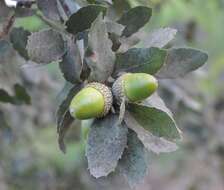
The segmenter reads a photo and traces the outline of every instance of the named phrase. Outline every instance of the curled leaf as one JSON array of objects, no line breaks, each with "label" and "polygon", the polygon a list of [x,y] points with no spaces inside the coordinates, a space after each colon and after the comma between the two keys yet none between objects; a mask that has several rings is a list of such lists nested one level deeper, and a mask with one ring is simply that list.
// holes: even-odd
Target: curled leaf
[{"label": "curled leaf", "polygon": [[65,153],[66,152],[66,148],[64,142],[64,138],[67,132],[74,120],[74,118],[72,118],[69,112],[69,106],[72,99],[76,93],[80,90],[82,86],[79,84],[73,85],[70,83],[66,83],[60,94],[58,96],[59,102],[59,106],[56,114],[57,124],[57,131],[59,136],[58,140],[60,149]]},{"label": "curled leaf", "polygon": [[88,43],[88,48],[86,52],[86,61],[91,71],[89,78],[90,82],[91,81],[105,82],[109,77],[112,73],[114,68],[115,56],[114,52],[111,50],[112,44],[113,43],[109,40],[106,25],[104,21],[103,20],[102,15],[101,13],[93,23],[90,29]]}]

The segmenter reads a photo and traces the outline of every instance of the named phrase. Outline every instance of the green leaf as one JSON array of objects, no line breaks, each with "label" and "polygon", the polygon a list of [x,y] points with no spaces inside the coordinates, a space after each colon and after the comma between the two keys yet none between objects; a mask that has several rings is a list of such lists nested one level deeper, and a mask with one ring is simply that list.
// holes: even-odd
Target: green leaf
[{"label": "green leaf", "polygon": [[177,32],[177,30],[172,28],[160,28],[155,30],[149,34],[147,34],[144,38],[144,39],[143,43],[145,47],[155,47],[162,48],[166,45],[172,40],[173,40]]},{"label": "green leaf", "polygon": [[70,114],[69,111],[67,111],[64,116],[62,121],[60,125],[60,129],[58,135],[58,143],[60,150],[64,153],[66,153],[66,146],[64,140],[65,137],[68,131],[72,125],[75,120],[74,119]]},{"label": "green leaf", "polygon": [[21,103],[30,104],[31,104],[31,99],[25,88],[21,85],[19,84],[15,84],[14,86],[15,96],[16,100]]},{"label": "green leaf", "polygon": [[25,103],[26,104],[31,104],[31,99],[25,88],[21,85],[19,84],[15,84],[14,87],[15,95],[11,95],[6,91],[4,89],[0,89],[0,102],[9,103],[16,105],[20,105]]},{"label": "green leaf", "polygon": [[[165,139],[164,137],[160,137],[153,134],[152,135],[153,131],[151,130],[151,126],[147,126],[147,123],[145,123],[138,121],[141,119],[136,118],[136,115],[133,116],[130,112],[126,111],[126,116],[125,114],[124,120],[128,127],[137,133],[138,137],[144,145],[147,150],[148,148],[148,150],[158,154],[162,152],[169,152],[176,151],[177,149],[177,145],[174,143]],[[151,119],[151,123],[157,121],[158,118],[154,118],[154,115],[150,116],[148,115],[143,118],[144,120],[147,116],[148,118],[145,120],[149,121],[149,117]],[[141,107],[137,107],[137,109],[141,109]],[[145,113],[148,114],[148,113],[149,112]],[[144,126],[141,125],[143,124]]]},{"label": "green leaf", "polygon": [[112,114],[100,119],[94,121],[89,132],[87,145],[86,150],[86,154],[88,162],[88,166],[91,174],[97,178],[105,176],[114,171],[121,156],[127,144],[127,136],[128,128],[123,125],[118,125],[118,116]]},{"label": "green leaf", "polygon": [[11,95],[10,96],[8,92],[3,89],[0,89],[0,102],[6,103],[10,103],[13,104],[14,103],[14,99]]},{"label": "green leaf", "polygon": [[128,127],[135,131],[140,139],[147,149],[152,151],[156,153],[165,152],[171,152],[177,150],[177,145],[171,141],[181,139],[181,132],[176,125],[171,112],[166,106],[162,99],[155,93],[147,99],[140,104],[129,104],[126,114],[124,119]]},{"label": "green leaf", "polygon": [[53,20],[59,21],[60,20],[59,11],[57,7],[57,1],[55,0],[37,0],[37,2],[36,2],[38,7],[46,18]]},{"label": "green leaf", "polygon": [[37,63],[49,63],[51,62],[60,60],[65,53],[67,49],[66,45],[62,36],[60,33],[51,29],[44,29],[44,30],[37,32],[33,33],[29,36],[27,46],[28,54],[31,60]]},{"label": "green leaf", "polygon": [[29,31],[25,30],[24,29],[20,27],[21,28],[13,28],[10,34],[10,40],[12,44],[14,49],[17,50],[18,53],[27,60],[29,59],[28,53],[26,48],[28,37],[28,36],[32,35],[31,34]]},{"label": "green leaf", "polygon": [[60,149],[65,153],[66,151],[66,147],[64,143],[64,138],[67,132],[74,120],[71,116],[69,112],[69,106],[72,99],[79,91],[82,87],[82,85],[80,84],[72,85],[72,84],[67,82],[64,87],[61,91],[58,96],[58,100],[59,104],[58,109],[56,114],[57,122],[57,131],[59,136],[58,139]]},{"label": "green leaf", "polygon": [[72,14],[66,23],[67,29],[67,31],[71,33],[76,34],[85,30],[89,29],[92,23],[97,17],[100,13],[101,12],[105,13],[106,11],[106,7],[101,6],[97,5],[90,5],[85,7],[84,7],[78,10],[76,13]]},{"label": "green leaf", "polygon": [[132,34],[136,32],[141,28],[148,22],[151,17],[152,13],[152,9],[147,7],[142,6],[138,6],[136,7],[131,9],[127,12],[123,14],[121,18],[117,21],[118,23],[123,25],[126,26],[124,30],[122,35],[126,37],[128,37],[132,35]]},{"label": "green leaf", "polygon": [[112,44],[113,43],[109,40],[106,25],[104,21],[103,20],[102,15],[101,13],[93,23],[90,29],[88,43],[88,48],[85,54],[86,59],[85,57],[86,62],[91,70],[90,77],[89,75],[89,80],[92,81],[105,82],[112,73],[114,68],[115,56],[114,52],[111,50]]},{"label": "green leaf", "polygon": [[150,104],[150,102],[143,102],[142,105],[138,104],[129,104],[128,110],[130,113],[135,119],[144,129],[149,130],[152,134],[156,136],[165,138],[169,140],[181,139],[180,132],[178,129],[174,120],[170,114],[171,114],[171,112],[165,111],[161,106]]},{"label": "green leaf", "polygon": [[133,48],[124,53],[118,53],[116,57],[115,70],[115,74],[117,74],[120,72],[142,72],[150,74],[154,74],[155,73],[161,68],[165,61],[166,55],[167,55],[165,50],[157,48],[152,47],[150,48]]},{"label": "green leaf", "polygon": [[208,55],[205,53],[199,50],[190,48],[173,48],[175,49],[170,49],[169,48],[167,57],[166,62],[159,72],[155,75],[160,78],[173,78],[182,77],[188,73],[197,69],[203,65],[204,65],[208,58]]},{"label": "green leaf", "polygon": [[59,64],[62,74],[63,72],[64,77],[67,81],[72,83],[81,82],[80,76],[81,76],[82,67],[83,65],[82,60],[78,46],[76,43],[75,44],[71,38],[68,42],[68,50],[62,58],[62,60]]},{"label": "green leaf", "polygon": [[133,188],[140,184],[142,181],[143,183],[144,178],[147,174],[149,162],[148,164],[148,156],[143,144],[142,143],[138,138],[136,133],[130,129],[129,128],[128,134],[128,138],[127,147],[124,152],[121,159],[118,164],[118,171],[125,176],[130,186]]}]

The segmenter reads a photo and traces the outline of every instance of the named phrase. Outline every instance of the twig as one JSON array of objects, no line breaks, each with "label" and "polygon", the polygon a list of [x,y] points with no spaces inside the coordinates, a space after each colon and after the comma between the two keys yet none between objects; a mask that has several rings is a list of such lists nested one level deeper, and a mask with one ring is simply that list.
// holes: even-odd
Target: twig
[{"label": "twig", "polygon": [[12,14],[14,15],[12,15],[8,18],[6,23],[4,25],[3,29],[0,33],[0,39],[6,36],[10,31],[14,23],[15,19],[15,13]]},{"label": "twig", "polygon": [[50,20],[51,19],[48,19],[41,14],[36,11],[35,14],[38,18],[39,18],[49,26],[58,31],[65,34],[70,35],[64,28],[63,26]]}]

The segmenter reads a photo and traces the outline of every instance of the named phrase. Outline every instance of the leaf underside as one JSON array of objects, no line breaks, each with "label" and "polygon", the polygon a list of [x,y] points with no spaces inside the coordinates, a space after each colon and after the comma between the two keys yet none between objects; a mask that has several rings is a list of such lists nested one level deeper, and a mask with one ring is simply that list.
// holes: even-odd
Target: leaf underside
[{"label": "leaf underside", "polygon": [[111,76],[114,66],[115,59],[115,55],[113,51],[111,50],[112,44],[108,37],[107,28],[105,23],[103,20],[102,15],[101,13],[93,23],[90,29],[88,41],[88,48],[85,55],[85,59],[87,64],[91,70],[90,76],[89,77],[89,81],[93,81],[104,82]]},{"label": "leaf underside", "polygon": [[88,162],[88,167],[92,175],[97,178],[105,176],[114,171],[117,165],[118,161],[121,157],[124,150],[127,144],[127,134],[128,130],[126,126],[119,124],[118,117],[117,115],[110,114],[103,118],[104,119],[99,119],[95,120],[89,131],[88,139],[86,149],[86,154]]},{"label": "leaf underside", "polygon": [[128,127],[137,133],[138,137],[142,142],[147,149],[152,151],[156,153],[167,152],[171,152],[177,150],[177,145],[172,141],[176,140],[181,139],[181,132],[176,125],[171,112],[166,106],[162,99],[155,93],[147,99],[140,104],[128,104],[128,108],[125,115],[124,119]]},{"label": "leaf underside", "polygon": [[51,62],[60,60],[64,54],[67,50],[67,48],[63,38],[61,34],[58,32],[51,29],[47,29],[34,33],[29,36],[27,46],[28,54],[31,60],[37,63],[51,63]]},{"label": "leaf underside", "polygon": [[127,111],[124,120],[128,127],[137,133],[138,137],[144,145],[146,149],[155,153],[160,154],[158,153],[168,152],[172,152],[177,150],[177,145],[174,143],[165,139],[166,138],[156,136],[152,134],[150,130],[142,127],[134,117],[128,112]]},{"label": "leaf underside", "polygon": [[124,152],[121,159],[119,161],[118,168],[117,168],[120,173],[124,175],[127,180],[129,185],[133,188],[140,184],[142,181],[143,183],[144,178],[147,174],[149,162],[148,160],[148,156],[143,144],[142,143],[138,138],[137,134],[129,128],[128,134],[128,138],[127,147]]},{"label": "leaf underside", "polygon": [[177,30],[172,28],[160,28],[153,31],[145,36],[144,39],[143,43],[145,47],[155,47],[162,48],[168,44],[171,40],[173,40],[177,32]]},{"label": "leaf underside", "polygon": [[166,61],[164,65],[161,69],[156,75],[159,78],[173,78],[182,77],[188,73],[197,69],[203,65],[204,65],[208,58],[208,56],[206,53],[196,49],[188,48],[173,48],[168,50],[168,53]]},{"label": "leaf underside", "polygon": [[59,21],[60,19],[59,11],[57,5],[57,1],[55,0],[37,0],[37,5],[38,7],[44,15],[46,17],[53,20]]}]

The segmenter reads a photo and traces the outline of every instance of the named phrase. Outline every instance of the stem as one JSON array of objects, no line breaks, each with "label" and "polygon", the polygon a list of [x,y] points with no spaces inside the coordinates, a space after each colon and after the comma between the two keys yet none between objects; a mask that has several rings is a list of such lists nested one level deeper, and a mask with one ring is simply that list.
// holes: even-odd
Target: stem
[{"label": "stem", "polygon": [[59,0],[60,3],[65,13],[68,17],[72,15],[70,14],[72,14],[70,9],[69,8],[69,7],[64,0]]},{"label": "stem", "polygon": [[61,33],[63,33],[67,35],[70,35],[64,28],[63,26],[59,24],[52,21],[53,20],[48,19],[45,17],[40,13],[36,11],[35,14],[36,16],[49,26],[58,31]]},{"label": "stem", "polygon": [[15,19],[15,13],[13,13],[8,19],[3,28],[2,32],[0,32],[0,39],[7,35],[8,35],[8,34],[10,31],[14,23]]}]

